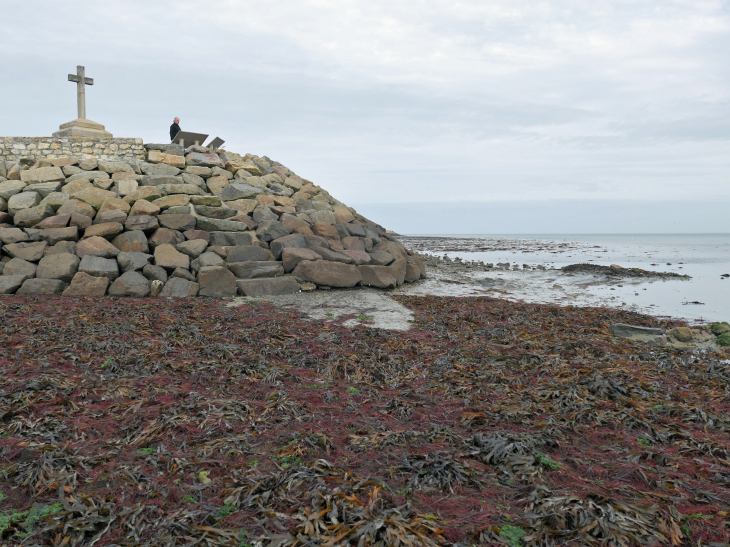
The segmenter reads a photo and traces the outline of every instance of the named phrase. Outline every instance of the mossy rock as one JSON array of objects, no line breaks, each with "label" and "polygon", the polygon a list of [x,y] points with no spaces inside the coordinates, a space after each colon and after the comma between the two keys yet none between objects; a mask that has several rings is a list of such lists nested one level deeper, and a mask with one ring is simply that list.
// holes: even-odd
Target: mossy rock
[{"label": "mossy rock", "polygon": [[730,333],[726,333],[719,336],[718,335],[717,342],[718,346],[729,347],[730,347]]},{"label": "mossy rock", "polygon": [[730,325],[726,322],[718,322],[712,324],[710,328],[713,333],[717,335],[721,335],[723,334],[730,333]]}]

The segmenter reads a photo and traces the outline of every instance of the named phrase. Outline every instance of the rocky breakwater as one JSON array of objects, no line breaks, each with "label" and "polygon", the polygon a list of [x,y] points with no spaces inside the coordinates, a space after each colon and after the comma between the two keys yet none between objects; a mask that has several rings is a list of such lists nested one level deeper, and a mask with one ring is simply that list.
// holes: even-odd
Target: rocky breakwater
[{"label": "rocky breakwater", "polygon": [[328,192],[269,158],[223,152],[218,154],[199,146],[184,148],[170,144],[146,144],[146,160],[103,161],[95,157],[44,159],[38,161],[0,162],[0,294],[62,294],[72,296],[167,296],[174,297],[284,294],[305,290],[367,286],[389,289],[425,276],[424,263],[382,228],[330,196]]}]

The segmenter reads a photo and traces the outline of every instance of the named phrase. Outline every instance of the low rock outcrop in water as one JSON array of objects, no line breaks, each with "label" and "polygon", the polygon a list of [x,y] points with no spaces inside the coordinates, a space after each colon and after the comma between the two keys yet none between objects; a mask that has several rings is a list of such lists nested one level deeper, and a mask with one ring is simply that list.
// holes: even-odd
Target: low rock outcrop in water
[{"label": "low rock outcrop in water", "polygon": [[284,294],[304,289],[365,286],[391,288],[426,276],[423,262],[381,227],[332,197],[328,192],[269,158],[223,152],[216,154],[198,145],[185,149],[175,144],[146,144],[147,160],[106,161],[90,156],[0,163],[0,294],[61,294],[75,296],[218,296]]},{"label": "low rock outcrop in water", "polygon": [[579,263],[581,264],[572,264],[561,268],[563,272],[574,273],[589,273],[598,274],[610,277],[626,278],[633,277],[656,278],[690,279],[690,276],[669,272],[657,272],[645,270],[641,268],[626,268],[616,265],[606,266],[595,264]]}]

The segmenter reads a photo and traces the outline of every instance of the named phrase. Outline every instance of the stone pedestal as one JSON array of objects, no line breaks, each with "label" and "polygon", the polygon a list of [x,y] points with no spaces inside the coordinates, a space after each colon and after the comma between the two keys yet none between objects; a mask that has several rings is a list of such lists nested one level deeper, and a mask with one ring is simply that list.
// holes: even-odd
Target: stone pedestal
[{"label": "stone pedestal", "polygon": [[92,121],[87,119],[76,119],[59,126],[59,131],[53,133],[53,137],[84,137],[107,138],[114,138],[111,133],[106,131],[104,125]]}]

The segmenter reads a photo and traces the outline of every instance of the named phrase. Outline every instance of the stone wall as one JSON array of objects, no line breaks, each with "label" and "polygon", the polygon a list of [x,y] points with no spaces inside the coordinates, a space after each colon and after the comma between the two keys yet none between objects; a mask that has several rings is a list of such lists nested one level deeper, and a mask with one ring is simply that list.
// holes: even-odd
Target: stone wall
[{"label": "stone wall", "polygon": [[0,159],[12,163],[24,159],[34,160],[43,159],[53,159],[70,156],[82,158],[93,157],[104,160],[145,159],[145,151],[142,138],[114,138],[108,139],[76,137],[0,137]]}]

